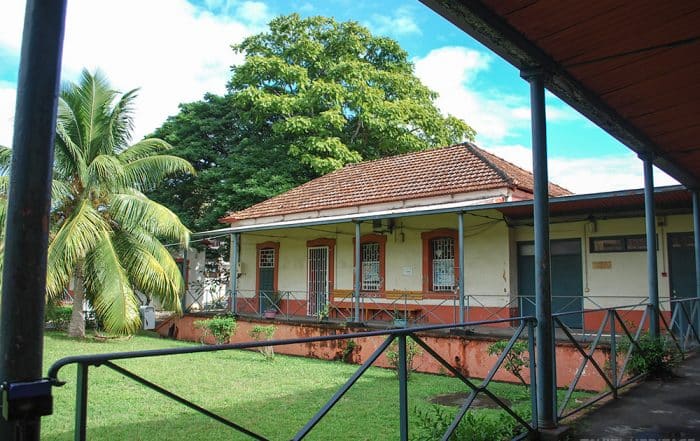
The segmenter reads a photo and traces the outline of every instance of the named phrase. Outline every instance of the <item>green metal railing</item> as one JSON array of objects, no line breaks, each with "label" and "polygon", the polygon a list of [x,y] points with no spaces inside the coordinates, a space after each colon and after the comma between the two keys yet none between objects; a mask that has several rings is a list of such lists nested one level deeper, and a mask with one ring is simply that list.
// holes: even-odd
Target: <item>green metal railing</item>
[{"label": "green metal railing", "polygon": [[[120,365],[118,361],[138,358],[172,356],[204,352],[250,349],[266,346],[280,346],[373,337],[386,337],[377,348],[357,370],[291,439],[303,440],[390,346],[396,340],[398,344],[398,356],[397,361],[399,400],[399,426],[400,440],[405,441],[409,440],[409,422],[407,340],[411,339],[456,378],[460,380],[466,391],[470,392],[466,401],[460,408],[441,439],[446,441],[450,438],[479,394],[485,394],[520,425],[522,431],[512,439],[524,439],[537,431],[537,419],[534,368],[534,335],[535,319],[531,317],[518,317],[505,320],[465,323],[457,325],[438,325],[306,338],[206,346],[66,357],[53,364],[49,370],[48,376],[52,385],[59,387],[67,383],[59,379],[60,370],[68,365],[77,364],[77,385],[75,415],[75,440],[81,441],[87,439],[88,417],[88,376],[91,368],[106,367],[193,410],[253,439],[268,440],[264,435],[205,408],[176,393],[165,388]],[[489,371],[485,378],[478,383],[468,378],[427,343],[419,334],[432,331],[446,331],[472,326],[502,323],[506,321],[519,323],[505,348]],[[519,415],[503,400],[490,391],[488,387],[518,339],[523,338],[527,334],[530,361],[531,403],[533,412],[531,421],[527,421]]]},{"label": "green metal railing", "polygon": [[[651,302],[643,305],[635,304],[594,310],[576,311],[553,314],[554,324],[582,356],[582,360],[564,398],[558,408],[557,416],[560,420],[571,416],[611,395],[616,399],[621,389],[645,377],[646,373],[629,372],[630,359],[643,351],[640,340],[650,327],[651,317],[656,312],[662,325],[662,333],[659,338],[672,342],[675,347],[682,355],[700,345],[700,297],[681,300],[670,300],[670,311],[655,311]],[[586,350],[581,340],[575,336],[576,331],[568,327],[561,318],[571,314],[594,314],[604,312],[605,316]],[[567,407],[589,363],[605,383],[606,390],[573,409]],[[644,310],[638,323],[625,319],[624,311],[635,310],[639,311],[640,307]],[[607,362],[602,365],[595,359],[597,354],[601,358],[607,358]],[[666,321],[666,315],[671,312],[671,321]],[[622,355],[621,363],[618,359]]]}]

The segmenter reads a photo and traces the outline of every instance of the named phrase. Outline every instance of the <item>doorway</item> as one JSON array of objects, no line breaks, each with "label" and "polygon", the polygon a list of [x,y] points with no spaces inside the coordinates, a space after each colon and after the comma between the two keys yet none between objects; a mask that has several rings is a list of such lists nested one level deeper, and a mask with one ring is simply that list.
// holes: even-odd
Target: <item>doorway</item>
[{"label": "doorway", "polygon": [[[552,309],[553,313],[583,311],[583,282],[581,244],[580,239],[565,239],[550,241]],[[518,247],[518,281],[520,314],[524,316],[535,316],[535,273],[534,242],[519,242]],[[572,314],[560,317],[563,323],[573,329],[583,329],[583,313],[579,314]]]}]

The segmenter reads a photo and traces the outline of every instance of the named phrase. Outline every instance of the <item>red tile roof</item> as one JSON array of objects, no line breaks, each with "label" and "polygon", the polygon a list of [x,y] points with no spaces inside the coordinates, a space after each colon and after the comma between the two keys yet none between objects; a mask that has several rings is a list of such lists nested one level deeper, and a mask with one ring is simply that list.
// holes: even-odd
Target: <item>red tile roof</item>
[{"label": "red tile roof", "polygon": [[[533,177],[531,173],[470,143],[465,143],[446,147],[405,154],[349,165],[243,210],[226,215],[221,221],[227,223],[239,220],[361,205],[501,188],[519,189],[529,193],[533,193]],[[568,190],[550,183],[550,196],[562,196],[572,194]]]}]

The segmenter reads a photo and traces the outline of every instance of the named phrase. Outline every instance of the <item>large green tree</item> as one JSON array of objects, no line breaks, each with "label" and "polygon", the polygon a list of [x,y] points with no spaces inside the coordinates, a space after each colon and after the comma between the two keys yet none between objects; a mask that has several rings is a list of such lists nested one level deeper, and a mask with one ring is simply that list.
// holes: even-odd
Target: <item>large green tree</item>
[{"label": "large green tree", "polygon": [[233,69],[226,96],[206,95],[203,101],[182,105],[180,113],[167,121],[155,134],[178,146],[173,153],[191,161],[200,172],[196,177],[179,177],[169,180],[152,196],[179,213],[187,224],[199,230],[216,226],[216,220],[228,210],[240,209],[350,163],[455,143],[474,137],[474,131],[464,122],[451,116],[444,117],[434,105],[435,93],[426,88],[415,75],[407,54],[394,40],[373,35],[356,22],[340,22],[324,17],[303,18],[295,14],[272,19],[268,31],[250,37],[232,48],[245,55],[245,61]]},{"label": "large green tree", "polygon": [[133,103],[137,90],[121,94],[112,89],[102,74],[84,71],[78,83],[65,84],[60,93],[56,133],[53,194],[47,269],[47,293],[50,298],[61,295],[73,279],[74,291],[73,312],[69,332],[73,336],[84,336],[83,301],[89,301],[106,330],[117,333],[132,333],[140,324],[136,290],[159,299],[165,308],[179,311],[179,299],[184,284],[176,263],[160,240],[188,243],[189,232],[172,211],[146,197],[143,193],[173,173],[194,173],[192,166],[184,159],[163,153],[172,147],[161,139],[149,138],[130,145]]}]

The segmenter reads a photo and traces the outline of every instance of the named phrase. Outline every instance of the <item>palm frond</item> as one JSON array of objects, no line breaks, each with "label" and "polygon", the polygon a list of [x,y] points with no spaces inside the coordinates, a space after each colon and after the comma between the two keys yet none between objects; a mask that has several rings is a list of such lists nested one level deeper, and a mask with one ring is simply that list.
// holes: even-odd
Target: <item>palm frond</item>
[{"label": "palm frond", "polygon": [[120,227],[128,231],[134,231],[140,228],[154,235],[177,241],[184,245],[189,242],[189,231],[174,213],[167,208],[149,199],[141,194],[136,193],[132,194],[114,194],[110,202],[109,212],[112,219],[118,223]]},{"label": "palm frond", "polygon": [[4,146],[0,145],[0,175],[4,175],[8,174],[10,169],[11,163],[12,153],[12,149]]},{"label": "palm frond", "polygon": [[126,182],[130,185],[142,191],[150,190],[163,181],[167,176],[178,173],[195,174],[195,170],[188,161],[178,157],[169,155],[156,155],[138,159],[125,165],[126,178]]},{"label": "palm frond", "polygon": [[123,163],[129,163],[139,159],[155,155],[168,150],[172,149],[172,146],[164,140],[157,138],[146,138],[122,151],[118,156]]},{"label": "palm frond", "polygon": [[109,114],[104,139],[104,144],[101,149],[102,154],[114,154],[123,150],[128,144],[131,138],[131,132],[133,129],[133,104],[137,95],[138,89],[133,89],[123,94],[114,106]]},{"label": "palm frond", "polygon": [[69,185],[62,181],[56,180],[52,180],[52,187],[51,192],[52,206],[57,207],[65,201],[72,198],[73,196],[71,189]]},{"label": "palm frond", "polygon": [[90,163],[95,157],[105,152],[101,150],[103,146],[109,119],[109,109],[117,92],[112,90],[106,78],[98,70],[93,74],[83,69],[80,80],[74,92],[80,96],[77,112],[83,135],[83,149],[86,163]]},{"label": "palm frond", "polygon": [[110,235],[107,231],[103,231],[95,248],[86,256],[84,270],[84,277],[87,296],[106,330],[113,333],[128,334],[135,332],[140,326],[140,322],[138,307],[139,303],[131,286],[126,272],[121,264]]},{"label": "palm frond", "polygon": [[138,231],[134,234],[122,230],[114,235],[113,243],[130,280],[139,291],[159,299],[164,308],[180,312],[180,296],[184,291],[184,282],[177,266],[172,257],[159,242],[142,230]]},{"label": "palm frond", "polygon": [[67,178],[76,176],[82,181],[84,180],[85,168],[85,156],[84,147],[82,144],[81,125],[77,118],[76,114],[67,100],[71,98],[65,95],[59,97],[58,116],[56,126],[55,157],[54,176],[61,178]]},{"label": "palm frond", "polygon": [[109,226],[97,211],[91,207],[88,201],[82,201],[78,207],[62,225],[49,245],[48,250],[47,273],[47,294],[51,297],[58,295],[67,285],[78,263],[83,260],[90,251],[95,248],[105,232],[110,230]]},{"label": "palm frond", "polygon": [[101,187],[116,190],[122,187],[126,179],[126,173],[123,166],[119,160],[113,155],[102,154],[95,157],[89,165],[87,169],[86,185],[89,186]]}]

